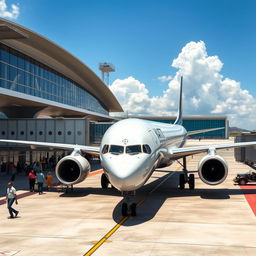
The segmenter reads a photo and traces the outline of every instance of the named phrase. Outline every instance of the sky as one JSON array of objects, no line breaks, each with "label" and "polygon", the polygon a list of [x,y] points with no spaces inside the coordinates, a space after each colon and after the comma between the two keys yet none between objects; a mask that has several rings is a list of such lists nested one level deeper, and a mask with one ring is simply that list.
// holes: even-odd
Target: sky
[{"label": "sky", "polygon": [[184,76],[184,115],[227,115],[231,125],[256,130],[256,77],[255,73],[256,61],[256,1],[252,0],[126,0],[110,0],[106,1],[94,0],[77,0],[73,1],[57,0],[0,0],[0,16],[9,19],[42,35],[64,48],[83,62],[99,76],[101,75],[97,65],[101,62],[110,62],[115,66],[116,72],[110,74],[110,83],[109,87],[121,104],[126,114],[147,115],[175,115],[177,110],[180,75]]}]

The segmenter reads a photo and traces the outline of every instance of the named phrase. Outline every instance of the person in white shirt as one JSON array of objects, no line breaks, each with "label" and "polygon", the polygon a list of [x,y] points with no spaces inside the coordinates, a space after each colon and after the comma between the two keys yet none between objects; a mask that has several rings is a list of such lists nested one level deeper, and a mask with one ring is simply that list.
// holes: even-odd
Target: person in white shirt
[{"label": "person in white shirt", "polygon": [[7,206],[8,209],[10,214],[9,218],[14,218],[14,213],[16,218],[17,216],[19,212],[20,211],[18,211],[13,208],[12,209],[12,205],[14,202],[15,200],[16,204],[18,204],[16,192],[16,190],[13,186],[13,184],[14,183],[10,182],[8,184],[7,192],[6,196]]}]

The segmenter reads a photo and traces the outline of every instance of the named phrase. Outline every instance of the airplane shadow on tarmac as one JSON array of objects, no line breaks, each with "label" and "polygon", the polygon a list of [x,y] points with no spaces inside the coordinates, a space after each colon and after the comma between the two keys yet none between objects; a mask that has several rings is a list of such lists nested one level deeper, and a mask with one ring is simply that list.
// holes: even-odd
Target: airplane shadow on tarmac
[{"label": "airplane shadow on tarmac", "polygon": [[[206,188],[190,190],[190,189],[179,190],[178,185],[179,175],[181,172],[172,173],[165,175],[146,185],[141,188],[138,192],[136,197],[141,198],[146,197],[145,201],[139,206],[137,208],[137,216],[131,218],[122,225],[127,226],[132,226],[140,224],[148,221],[154,217],[162,206],[167,198],[184,197],[199,197],[203,199],[210,200],[225,200],[230,199],[230,195],[235,195],[256,194],[256,189],[241,189],[237,186],[238,187],[233,189],[223,188],[220,189],[216,188]],[[113,218],[116,223],[120,222],[120,218],[121,206],[124,200],[121,200],[116,206],[113,212]],[[173,175],[168,179],[155,191],[151,195],[147,196],[153,189],[171,174]],[[137,198],[136,202],[140,201]]]},{"label": "airplane shadow on tarmac", "polygon": [[[225,200],[230,199],[230,195],[235,195],[256,194],[256,189],[241,189],[237,186],[238,187],[233,189],[223,188],[220,189],[216,188],[206,188],[190,190],[190,189],[179,190],[178,187],[179,174],[182,173],[177,171],[173,172],[162,170],[160,171],[168,173],[160,178],[154,176],[154,173],[151,178],[155,178],[155,180],[145,185],[140,189],[136,191],[136,195],[133,199],[134,202],[138,202],[143,201],[143,203],[137,207],[137,216],[130,219],[121,225],[126,226],[131,226],[138,225],[142,223],[146,222],[154,218],[157,213],[164,203],[166,199],[171,198],[180,197],[199,197],[203,199],[210,200]],[[117,223],[119,223],[121,219],[121,206],[124,200],[119,191],[113,188],[104,189],[100,188],[86,187],[76,187],[73,193],[62,193],[59,197],[84,197],[93,194],[105,196],[109,195],[113,196],[117,196],[121,198],[120,202],[114,207],[112,216],[114,221]],[[168,179],[168,175],[170,176]]]},{"label": "airplane shadow on tarmac", "polygon": [[[137,207],[137,216],[130,219],[123,224],[125,226],[134,226],[148,221],[154,218],[164,203],[166,199],[178,197],[199,197],[208,200],[225,200],[229,199],[231,195],[235,195],[256,194],[256,189],[251,189],[248,184],[248,189],[240,189],[239,186],[235,186],[234,189],[223,188],[219,189],[214,187],[190,190],[189,189],[179,190],[178,185],[179,175],[181,172],[176,171],[172,172],[162,169],[156,171],[158,172],[167,173],[159,178],[154,174],[151,176],[152,182],[148,183],[138,190],[134,199],[134,202],[138,202],[143,201],[143,203]],[[120,202],[114,207],[112,216],[114,221],[118,224],[120,222],[121,206],[124,201],[119,191],[113,188],[109,188],[105,189],[92,187],[75,187],[74,192],[65,193],[56,190],[47,192],[60,193],[60,197],[85,197],[91,194],[106,196],[115,196],[120,197]],[[19,184],[27,191],[27,181],[23,184]]]}]

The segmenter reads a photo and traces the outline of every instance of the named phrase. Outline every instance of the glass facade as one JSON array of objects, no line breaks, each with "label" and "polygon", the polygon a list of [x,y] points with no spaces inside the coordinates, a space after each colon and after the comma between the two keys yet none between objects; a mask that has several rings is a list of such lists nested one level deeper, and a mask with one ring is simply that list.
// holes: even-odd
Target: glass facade
[{"label": "glass facade", "polygon": [[[187,131],[191,131],[204,129],[208,129],[220,127],[226,127],[226,120],[221,118],[219,119],[183,119],[183,125]],[[90,143],[95,144],[93,143],[97,144],[100,143],[103,136],[106,131],[113,123],[91,123],[90,126]],[[223,129],[209,132],[193,135],[189,137],[194,139],[198,138],[211,139],[225,139],[225,136],[226,128]],[[175,119],[174,117],[174,119],[170,119],[158,120],[151,119],[151,121],[157,121],[165,123],[174,123]]]},{"label": "glass facade", "polygon": [[[183,125],[187,131],[192,131],[204,129],[208,129],[222,127],[226,127],[225,119],[183,119]],[[194,138],[210,138],[208,139],[220,138],[225,139],[225,134],[226,128],[223,129],[209,132],[198,134],[192,135],[189,137]],[[170,119],[166,120],[158,120],[156,121],[167,123],[174,123],[175,119]],[[155,121],[157,120],[153,120],[151,121]]]},{"label": "glass facade", "polygon": [[[203,129],[209,129],[214,128],[221,127],[226,127],[225,122],[225,120],[221,119],[211,119],[213,120],[207,119],[205,119],[200,120],[184,120],[183,123],[184,127],[188,130],[186,131],[191,131]],[[189,136],[192,138],[223,138],[224,140],[225,136],[225,131],[226,129],[224,128],[224,129],[198,134]]]},{"label": "glass facade", "polygon": [[97,99],[84,89],[80,88],[78,84],[52,69],[34,59],[19,52],[1,43],[0,44],[0,87],[31,95],[54,101],[76,107],[103,114],[108,114],[107,110],[103,108],[103,107]]},{"label": "glass facade", "polygon": [[93,144],[100,144],[101,141],[103,136],[106,131],[113,123],[90,123],[90,143]]}]

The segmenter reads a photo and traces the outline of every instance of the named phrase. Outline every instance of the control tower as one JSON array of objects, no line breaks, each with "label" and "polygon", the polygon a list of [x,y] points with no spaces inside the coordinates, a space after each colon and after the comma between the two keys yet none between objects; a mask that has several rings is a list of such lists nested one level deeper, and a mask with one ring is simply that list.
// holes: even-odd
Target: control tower
[{"label": "control tower", "polygon": [[101,63],[99,63],[99,70],[101,70],[102,74],[102,78],[103,82],[105,82],[108,86],[109,84],[109,73],[111,72],[115,72],[115,68],[113,64],[105,62]]}]

